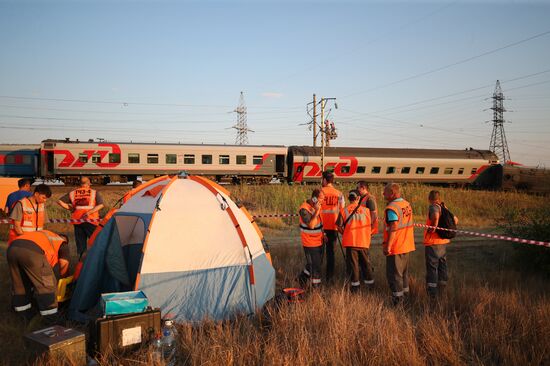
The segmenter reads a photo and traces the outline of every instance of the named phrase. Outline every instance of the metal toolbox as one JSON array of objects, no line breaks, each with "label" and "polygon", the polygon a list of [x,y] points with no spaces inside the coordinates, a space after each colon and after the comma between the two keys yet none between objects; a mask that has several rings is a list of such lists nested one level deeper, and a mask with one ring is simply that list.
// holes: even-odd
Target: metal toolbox
[{"label": "metal toolbox", "polygon": [[56,325],[26,334],[24,338],[26,347],[31,356],[35,358],[44,357],[50,360],[67,360],[75,365],[86,365],[86,345],[84,333],[78,331],[73,329]]},{"label": "metal toolbox", "polygon": [[109,349],[120,351],[130,350],[138,347],[153,339],[155,335],[161,332],[161,315],[160,310],[156,309],[139,313],[111,316],[105,318],[101,318],[92,323],[90,330],[90,349],[97,353],[104,353]]}]

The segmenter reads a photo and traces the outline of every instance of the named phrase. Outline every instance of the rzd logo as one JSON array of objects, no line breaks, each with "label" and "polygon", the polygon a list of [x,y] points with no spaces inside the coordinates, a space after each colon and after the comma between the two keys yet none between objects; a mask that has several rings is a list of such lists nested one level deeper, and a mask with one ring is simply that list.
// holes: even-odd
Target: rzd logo
[{"label": "rzd logo", "polygon": [[[121,154],[121,148],[116,144],[98,144],[98,148],[105,147],[110,148],[110,150],[85,150],[80,153],[86,155],[86,161],[91,161],[93,154],[99,154],[99,162],[93,163],[97,166],[103,168],[112,168],[118,166],[120,163],[120,161],[115,163],[105,162],[107,163],[102,162],[106,156],[110,153],[115,154]],[[54,150],[54,155],[64,155],[63,160],[59,164],[58,168],[79,168],[84,166],[87,163],[76,158],[69,150]]]},{"label": "rzd logo", "polygon": [[[356,157],[342,156],[338,158],[341,162],[329,162],[325,164],[324,170],[333,170],[335,175],[338,177],[350,177],[357,173],[358,162]],[[309,162],[294,162],[294,181],[301,181],[305,178],[310,178],[321,177],[322,171],[319,164],[315,162],[307,161]]]}]

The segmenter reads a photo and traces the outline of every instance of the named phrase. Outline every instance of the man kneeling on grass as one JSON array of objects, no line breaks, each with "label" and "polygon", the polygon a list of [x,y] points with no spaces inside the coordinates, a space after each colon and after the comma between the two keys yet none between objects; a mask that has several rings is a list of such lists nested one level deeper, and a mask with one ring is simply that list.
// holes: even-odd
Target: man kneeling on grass
[{"label": "man kneeling on grass", "polygon": [[371,223],[370,210],[361,204],[359,199],[360,195],[358,191],[351,190],[348,197],[350,204],[342,210],[338,218],[337,223],[340,231],[343,235],[342,244],[346,249],[346,265],[347,273],[351,282],[350,290],[356,293],[360,288],[361,273],[367,286],[372,287],[374,283],[373,274],[373,269],[369,257],[369,249],[371,241]]},{"label": "man kneeling on grass", "polygon": [[303,287],[311,278],[311,283],[313,287],[318,287],[321,283],[321,265],[323,250],[323,244],[324,238],[322,221],[320,215],[322,203],[324,199],[324,193],[319,189],[315,189],[312,193],[311,198],[307,200],[300,206],[299,211],[300,228],[302,245],[303,245],[306,259],[306,264],[305,268],[298,278],[299,282]]}]

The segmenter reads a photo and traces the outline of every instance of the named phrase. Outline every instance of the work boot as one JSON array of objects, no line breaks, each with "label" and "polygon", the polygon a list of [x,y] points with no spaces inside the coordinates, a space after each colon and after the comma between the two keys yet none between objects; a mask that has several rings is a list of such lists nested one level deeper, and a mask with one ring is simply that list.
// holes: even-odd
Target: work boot
[{"label": "work boot", "polygon": [[301,288],[305,288],[309,281],[309,276],[308,276],[303,272],[301,272],[296,278]]},{"label": "work boot", "polygon": [[404,302],[404,296],[393,296],[392,299],[392,303],[394,307],[398,307],[403,306]]},{"label": "work boot", "polygon": [[350,292],[354,294],[355,294],[359,293],[360,289],[360,286],[350,286]]},{"label": "work boot", "polygon": [[55,325],[59,325],[63,326],[64,322],[62,318],[60,317],[58,313],[54,313],[56,314],[47,315],[42,317],[42,323],[47,327]]},{"label": "work boot", "polygon": [[446,292],[447,284],[447,282],[439,282],[438,284],[438,288],[439,296],[444,296]]}]

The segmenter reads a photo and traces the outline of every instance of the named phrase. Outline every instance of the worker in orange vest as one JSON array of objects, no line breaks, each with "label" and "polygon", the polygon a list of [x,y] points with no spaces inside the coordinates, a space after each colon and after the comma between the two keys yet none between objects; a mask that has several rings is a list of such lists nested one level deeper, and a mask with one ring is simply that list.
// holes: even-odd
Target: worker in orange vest
[{"label": "worker in orange vest", "polygon": [[409,253],[415,250],[413,220],[413,213],[410,203],[401,198],[400,189],[399,185],[395,183],[390,183],[384,187],[383,195],[388,204],[384,211],[385,225],[383,243],[383,252],[386,257],[386,272],[387,278],[392,294],[393,303],[396,305],[402,303],[405,295],[409,293],[408,267],[409,267]]},{"label": "worker in orange vest", "polygon": [[359,181],[357,184],[357,190],[360,194],[360,199],[361,205],[365,206],[370,212],[371,222],[371,235],[374,235],[378,233],[378,226],[377,205],[374,196],[369,193],[368,189],[368,185],[366,181]]},{"label": "worker in orange vest", "polygon": [[[433,297],[438,294],[438,288],[441,292],[445,288],[448,280],[447,268],[446,247],[450,242],[450,239],[441,238],[434,228],[429,228],[424,231],[425,260],[426,262],[426,284],[428,294]],[[436,190],[431,190],[428,196],[429,207],[426,225],[437,227],[441,213],[441,206],[445,204],[441,201],[440,192]],[[458,218],[454,216],[455,224],[458,224]]]},{"label": "worker in orange vest", "polygon": [[321,285],[321,262],[322,258],[324,237],[323,230],[323,225],[321,217],[321,203],[324,198],[323,192],[319,189],[315,189],[312,193],[311,198],[305,201],[299,208],[299,215],[301,239],[305,254],[306,260],[306,264],[305,268],[299,276],[298,280],[303,287],[310,279],[313,288]]},{"label": "worker in orange vest", "polygon": [[371,224],[370,211],[364,206],[359,204],[360,193],[356,190],[351,190],[348,197],[350,204],[342,210],[337,221],[338,228],[343,235],[342,244],[346,249],[346,266],[348,275],[350,279],[350,288],[352,292],[356,292],[360,289],[361,281],[361,274],[363,274],[364,282],[369,288],[374,285],[373,272],[373,268],[369,256],[369,251],[371,240]]},{"label": "worker in orange vest", "polygon": [[340,212],[345,207],[345,202],[343,194],[333,186],[334,182],[334,174],[328,171],[323,172],[322,187],[322,191],[324,194],[324,199],[321,203],[321,216],[323,224],[323,229],[327,239],[325,246],[326,260],[326,280],[330,281],[334,275],[335,261],[335,246],[338,239],[338,229],[336,225],[336,221]]},{"label": "worker in orange vest", "polygon": [[62,207],[72,212],[71,219],[78,220],[91,220],[93,221],[78,223],[73,223],[77,250],[79,257],[86,251],[88,238],[93,234],[98,223],[99,217],[99,212],[104,206],[102,197],[97,191],[90,188],[91,184],[89,177],[81,177],[80,182],[80,187],[61,197],[57,203]]},{"label": "worker in orange vest", "polygon": [[8,245],[19,236],[25,233],[34,231],[43,230],[44,225],[47,221],[47,215],[45,207],[46,202],[52,193],[50,187],[44,184],[37,185],[32,196],[21,199],[11,208],[10,221],[8,239]]},{"label": "worker in orange vest", "polygon": [[38,310],[48,325],[57,322],[57,299],[56,295],[58,279],[65,276],[68,272],[70,254],[67,237],[47,230],[27,232],[19,236],[12,242],[7,251],[7,258],[12,284],[12,304],[15,311],[27,320],[31,319],[34,314],[31,302],[31,297],[34,293],[38,306]]}]

